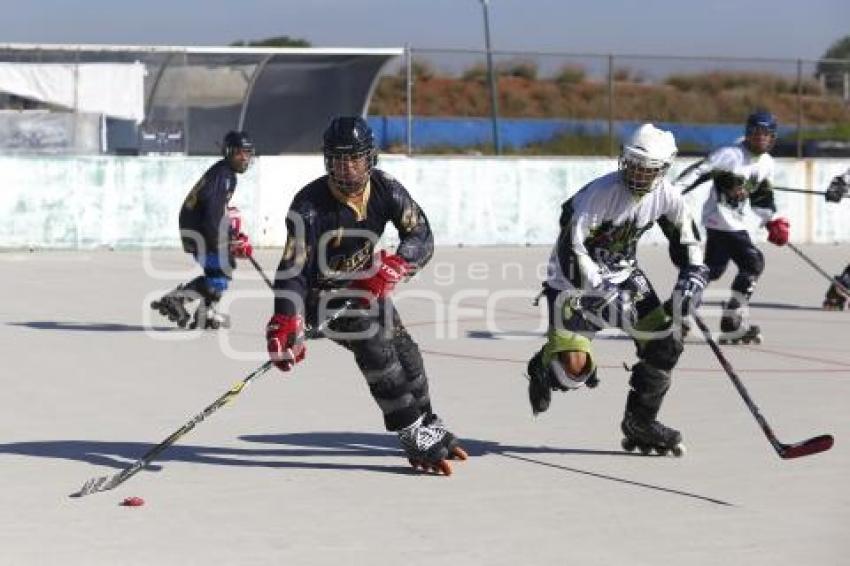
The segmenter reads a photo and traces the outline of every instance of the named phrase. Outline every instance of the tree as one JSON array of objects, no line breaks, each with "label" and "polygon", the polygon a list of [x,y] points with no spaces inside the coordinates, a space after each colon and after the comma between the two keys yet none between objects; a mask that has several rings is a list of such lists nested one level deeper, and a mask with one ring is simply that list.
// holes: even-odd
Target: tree
[{"label": "tree", "polygon": [[282,35],[263,39],[245,42],[246,41],[239,40],[231,43],[230,46],[237,47],[311,47],[312,44],[307,40],[298,38],[293,38],[287,35]]},{"label": "tree", "polygon": [[817,63],[815,76],[820,79],[828,91],[837,94],[843,94],[845,82],[845,75],[850,74],[850,34],[833,43],[826,51],[822,57]]}]

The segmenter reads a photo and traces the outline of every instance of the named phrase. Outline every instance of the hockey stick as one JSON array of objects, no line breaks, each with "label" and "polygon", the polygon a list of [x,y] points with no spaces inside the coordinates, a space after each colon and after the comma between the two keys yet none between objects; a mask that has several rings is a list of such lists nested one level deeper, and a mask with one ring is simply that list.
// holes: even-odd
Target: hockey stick
[{"label": "hockey stick", "polygon": [[[132,464],[114,475],[92,478],[85,482],[79,491],[71,494],[71,497],[82,497],[93,493],[111,490],[126,481],[147,466],[156,456],[169,447],[220,408],[233,400],[247,386],[254,380],[269,370],[273,366],[273,361],[267,361],[242,380],[234,384],[231,388],[203,410]],[[345,302],[343,306],[335,311],[321,324],[315,328],[309,329],[305,338],[315,338],[321,335],[322,331],[332,322],[337,319],[356,302],[352,298]]]},{"label": "hockey stick", "polygon": [[[809,190],[786,187],[782,187],[774,186],[770,189],[785,192],[789,192],[805,194],[809,194],[823,196],[829,194],[825,191]],[[843,195],[842,199],[850,197],[850,195]]]},{"label": "hockey stick", "polygon": [[253,266],[260,275],[270,289],[274,290],[273,282],[267,277],[259,263],[254,259],[252,255],[248,255],[247,257]]},{"label": "hockey stick", "polygon": [[791,459],[810,455],[829,450],[833,446],[834,440],[831,435],[823,435],[815,437],[790,445],[780,442],[752,399],[738,376],[712,337],[709,329],[701,318],[696,312],[691,312],[692,316],[721,365],[760,426],[765,435],[779,456],[784,459]]},{"label": "hockey stick", "polygon": [[787,246],[816,271],[832,283],[836,287],[838,291],[846,297],[850,297],[850,290],[834,277],[829,275],[828,273],[812,260],[801,250],[791,242],[787,242]]}]

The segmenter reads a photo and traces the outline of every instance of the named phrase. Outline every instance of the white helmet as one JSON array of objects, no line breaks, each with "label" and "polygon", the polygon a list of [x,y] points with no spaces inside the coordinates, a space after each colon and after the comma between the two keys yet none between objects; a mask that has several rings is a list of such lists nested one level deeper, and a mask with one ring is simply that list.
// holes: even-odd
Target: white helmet
[{"label": "white helmet", "polygon": [[647,123],[640,126],[634,133],[628,142],[623,146],[619,162],[619,168],[624,185],[637,196],[641,197],[654,189],[657,184],[664,176],[672,164],[677,152],[675,140],[671,133],[657,128],[652,123]]}]

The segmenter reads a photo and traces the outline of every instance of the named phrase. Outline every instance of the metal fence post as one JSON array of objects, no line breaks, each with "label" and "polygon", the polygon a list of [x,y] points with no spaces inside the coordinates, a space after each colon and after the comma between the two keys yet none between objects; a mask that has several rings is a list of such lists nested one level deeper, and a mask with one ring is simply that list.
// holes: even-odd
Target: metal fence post
[{"label": "metal fence post", "polygon": [[481,0],[483,10],[486,54],[490,91],[493,139],[496,156],[501,154],[501,145],[499,133],[498,118],[498,104],[497,83],[493,67],[490,34],[488,8],[489,4],[489,0]]},{"label": "metal fence post", "polygon": [[797,141],[797,147],[796,151],[798,160],[803,157],[803,138],[802,123],[803,119],[802,98],[802,60],[797,58]]},{"label": "metal fence post", "polygon": [[413,89],[413,51],[409,44],[405,46],[406,62],[406,137],[407,155],[412,157],[413,151],[413,105],[412,101]]},{"label": "metal fence post", "polygon": [[609,157],[614,157],[615,153],[613,117],[614,105],[614,58],[613,54],[609,54],[608,57],[608,131],[609,153]]}]

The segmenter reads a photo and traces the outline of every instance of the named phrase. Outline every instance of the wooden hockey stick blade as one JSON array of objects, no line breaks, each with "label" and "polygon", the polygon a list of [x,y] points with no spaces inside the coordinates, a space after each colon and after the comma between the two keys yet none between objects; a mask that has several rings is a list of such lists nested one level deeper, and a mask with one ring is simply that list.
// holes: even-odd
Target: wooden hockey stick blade
[{"label": "wooden hockey stick blade", "polygon": [[777,451],[781,458],[786,459],[798,458],[826,451],[830,449],[834,443],[833,435],[822,435],[791,445],[782,445],[781,449]]}]

